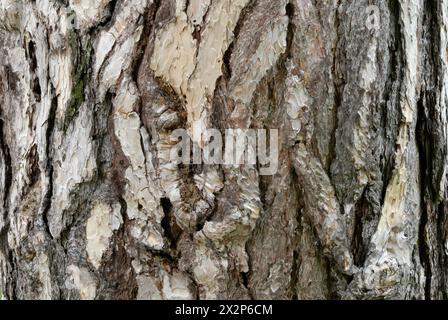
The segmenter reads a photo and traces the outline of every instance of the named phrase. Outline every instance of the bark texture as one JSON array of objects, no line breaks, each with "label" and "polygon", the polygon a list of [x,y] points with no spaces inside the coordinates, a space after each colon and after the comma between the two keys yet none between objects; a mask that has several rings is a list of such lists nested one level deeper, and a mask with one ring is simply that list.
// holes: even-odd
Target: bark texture
[{"label": "bark texture", "polygon": [[[447,149],[448,57],[448,0],[34,0],[0,0],[0,282],[4,297],[14,299],[445,299],[448,293]],[[276,175],[261,176],[259,166],[177,165],[170,162],[171,133],[180,127],[196,133],[203,128],[263,128],[279,130],[279,163]]]}]

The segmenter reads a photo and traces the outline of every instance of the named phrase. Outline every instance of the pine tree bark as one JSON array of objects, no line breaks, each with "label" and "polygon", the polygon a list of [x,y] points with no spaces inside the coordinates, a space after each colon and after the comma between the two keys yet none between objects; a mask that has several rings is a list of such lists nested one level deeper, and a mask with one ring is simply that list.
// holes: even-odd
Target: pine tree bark
[{"label": "pine tree bark", "polygon": [[[447,151],[448,55],[448,0],[332,0],[326,1],[304,0],[0,0],[0,278],[2,295],[8,299],[446,299],[448,291]],[[259,166],[179,165],[170,162],[171,132],[182,127],[194,133],[202,126],[222,130],[230,128],[278,129],[279,136],[278,171],[273,175],[261,175]]]}]

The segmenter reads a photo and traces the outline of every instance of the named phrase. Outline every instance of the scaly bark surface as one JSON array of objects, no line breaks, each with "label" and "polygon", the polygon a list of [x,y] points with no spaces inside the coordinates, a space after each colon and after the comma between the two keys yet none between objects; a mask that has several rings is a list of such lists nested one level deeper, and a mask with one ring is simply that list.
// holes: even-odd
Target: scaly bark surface
[{"label": "scaly bark surface", "polygon": [[[2,294],[9,299],[447,299],[448,290],[447,151],[448,57],[448,0],[94,0],[0,0],[0,280]],[[173,130],[187,128],[195,140],[202,128],[277,129],[279,142],[278,172],[263,176],[258,165],[177,165],[170,160]]]}]

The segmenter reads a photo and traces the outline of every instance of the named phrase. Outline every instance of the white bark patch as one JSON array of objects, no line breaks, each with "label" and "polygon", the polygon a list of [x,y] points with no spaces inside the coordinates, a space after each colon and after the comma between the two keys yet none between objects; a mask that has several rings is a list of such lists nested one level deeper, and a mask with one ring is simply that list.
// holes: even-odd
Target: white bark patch
[{"label": "white bark patch", "polygon": [[162,300],[162,296],[157,286],[157,282],[151,277],[149,277],[144,275],[140,275],[136,277],[138,288],[137,300]]},{"label": "white bark patch", "polygon": [[94,73],[97,74],[105,59],[108,53],[112,50],[113,46],[115,43],[115,35],[108,31],[103,31],[100,35],[97,46],[95,52],[95,56]]},{"label": "white bark patch", "polygon": [[96,282],[93,276],[88,269],[84,267],[80,268],[74,265],[67,266],[67,273],[69,276],[66,281],[66,285],[68,289],[73,289],[78,290],[81,300],[93,300],[96,296]]},{"label": "white bark patch", "polygon": [[340,212],[340,206],[335,194],[335,190],[320,161],[311,154],[303,143],[296,145],[296,157],[294,160],[294,165],[300,182],[308,186],[304,193],[304,201],[307,214],[317,232],[321,242],[324,248],[333,255],[339,269],[345,273],[349,274],[354,271],[353,260],[348,244],[346,225]]},{"label": "white bark patch", "polygon": [[180,273],[175,273],[171,275],[167,273],[163,273],[163,284],[162,291],[163,295],[166,300],[191,300],[194,298],[189,288],[191,284],[191,280],[185,275]]},{"label": "white bark patch", "polygon": [[260,43],[254,55],[250,58],[245,67],[240,71],[244,71],[231,79],[229,86],[231,89],[231,96],[235,101],[240,102],[245,105],[251,102],[253,94],[259,82],[265,75],[267,71],[271,69],[278,60],[281,54],[285,52],[287,43],[286,42],[288,23],[288,18],[284,9],[283,9],[282,15],[275,20],[271,22],[271,25],[262,36]]},{"label": "white bark patch", "polygon": [[140,38],[142,30],[142,28],[140,27],[135,30],[135,34],[131,37],[127,38],[113,53],[109,59],[107,64],[104,68],[102,76],[102,80],[100,84],[100,94],[102,98],[108,88],[114,88],[118,84],[117,81],[123,71],[130,67],[132,61],[132,57],[136,44]]},{"label": "white bark patch", "polygon": [[111,206],[102,202],[98,202],[93,208],[86,225],[86,248],[89,260],[96,269],[100,267],[103,254],[108,248],[110,239],[115,231],[119,229],[122,223],[121,208],[119,204],[115,204]]},{"label": "white bark patch", "polygon": [[353,137],[354,147],[350,149],[357,176],[358,183],[352,199],[347,200],[350,202],[344,204],[344,209],[347,216],[351,215],[351,209],[353,208],[353,204],[358,201],[369,181],[367,166],[365,155],[371,144],[372,138],[370,134],[371,118],[371,107],[374,103],[373,98],[371,93],[377,79],[378,74],[377,65],[377,58],[376,54],[378,45],[378,41],[375,36],[371,41],[365,60],[361,67],[360,73],[359,86],[365,90],[362,99],[357,115],[359,116],[355,120],[356,130],[353,130]]},{"label": "white bark patch", "polygon": [[300,132],[301,126],[301,120],[304,116],[300,117],[302,108],[307,107],[312,103],[312,97],[310,97],[302,80],[298,76],[291,73],[291,68],[288,68],[288,77],[286,80],[286,84],[287,88],[285,94],[285,107],[288,117],[290,123],[293,130],[290,137],[291,141],[295,141],[298,136]]},{"label": "white bark patch", "polygon": [[216,170],[211,170],[204,173],[199,174],[194,176],[194,180],[197,187],[201,191],[203,195],[208,201],[212,202],[215,198],[215,194],[223,188],[223,183],[221,178]]},{"label": "white bark patch", "polygon": [[85,103],[80,108],[78,117],[74,120],[74,124],[68,130],[66,135],[60,131],[56,132],[53,143],[59,147],[56,151],[55,158],[59,160],[57,165],[54,166],[54,191],[52,203],[52,207],[49,213],[50,230],[53,236],[57,237],[64,228],[66,223],[64,217],[61,213],[69,206],[70,193],[81,183],[85,181],[89,181],[94,175],[96,168],[96,160],[93,151],[93,146],[90,134],[91,134],[92,122],[91,112]]},{"label": "white bark patch", "polygon": [[[441,67],[443,71],[443,75],[441,100],[439,104],[441,109],[440,113],[445,125],[443,131],[445,138],[446,145],[448,145],[448,115],[447,111],[448,101],[448,50],[440,50],[440,55]],[[442,23],[440,29],[440,48],[448,48],[448,0],[443,0],[440,6],[441,10]],[[440,190],[439,195],[441,199],[445,197],[444,191],[447,187],[448,171],[448,162],[445,166],[439,189]]]},{"label": "white bark patch", "polygon": [[94,78],[98,80],[99,91],[98,98],[102,101],[108,89],[115,92],[115,86],[119,85],[118,79],[123,72],[129,69],[133,59],[136,46],[142,34],[143,28],[139,19],[144,12],[148,4],[148,0],[131,0],[123,3],[123,7],[115,17],[113,25],[107,30],[102,31],[97,42],[95,51]]},{"label": "white bark patch", "polygon": [[129,160],[131,166],[126,169],[125,176],[128,182],[126,189],[125,199],[127,203],[127,213],[130,220],[136,220],[131,229],[133,236],[152,248],[159,250],[163,248],[164,242],[160,224],[163,217],[163,213],[158,201],[159,190],[156,183],[152,181],[150,173],[153,169],[146,160],[143,139],[148,136],[142,133],[145,129],[141,127],[141,121],[139,115],[133,111],[138,102],[137,89],[134,83],[126,81],[122,81],[120,94],[113,100],[114,108],[114,123],[115,133],[121,145],[122,151]]},{"label": "white bark patch", "polygon": [[27,152],[31,146],[32,133],[28,125],[29,121],[30,121],[28,113],[30,113],[31,106],[30,95],[31,88],[30,87],[29,64],[27,63],[25,50],[22,48],[15,48],[9,50],[7,54],[7,62],[13,72],[19,76],[16,85],[18,90],[23,94],[16,103],[11,107],[16,109],[12,115],[14,123],[14,125],[9,128],[16,138],[16,143],[14,147],[17,157],[12,165],[17,171],[14,183],[11,187],[11,203],[16,203],[22,195],[23,189],[26,184],[27,174],[25,169],[26,165],[26,156]]},{"label": "white bark patch", "polygon": [[43,253],[41,253],[38,258],[37,260],[38,268],[38,274],[39,280],[41,284],[40,292],[40,296],[39,299],[46,300],[50,300],[51,298],[52,285],[51,284],[51,275],[49,262],[48,256]]},{"label": "white bark patch", "polygon": [[137,276],[138,291],[137,300],[192,300],[194,297],[190,289],[192,285],[191,281],[187,275],[177,272],[171,274],[161,270],[160,271],[157,276],[153,277],[145,275],[141,275]]},{"label": "white bark patch", "polygon": [[[416,110],[416,106],[417,63],[418,51],[417,36],[418,28],[417,24],[419,8],[419,1],[413,1],[409,3],[405,1],[401,1],[401,16],[403,20],[405,30],[404,33],[405,37],[404,42],[406,49],[407,68],[405,85],[406,97],[401,102],[402,111],[404,116],[405,123],[401,126],[397,144],[398,146],[396,154],[396,170],[391,182],[388,187],[382,215],[377,232],[372,240],[380,248],[384,248],[387,243],[396,243],[393,256],[398,260],[399,264],[405,264],[412,265],[411,257],[412,251],[411,243],[405,240],[403,244],[398,237],[404,231],[405,223],[410,219],[414,220],[410,223],[416,227],[418,226],[419,197],[410,199],[407,195],[409,189],[418,188],[417,180],[409,180],[409,172],[408,153],[414,143],[408,133],[410,127],[415,127]],[[417,205],[417,212],[409,212],[407,207],[408,201],[414,201]]]},{"label": "white bark patch", "polygon": [[210,257],[211,253],[210,250],[203,246],[200,250],[196,251],[195,267],[193,269],[193,273],[195,277],[196,281],[204,290],[204,296],[201,296],[202,299],[216,299],[219,297],[219,293],[221,289],[219,284],[223,277],[224,277],[222,264],[226,265],[226,261],[217,261],[217,259],[213,259]]},{"label": "white bark patch", "polygon": [[232,1],[231,0],[214,2],[209,9],[208,15],[204,24],[204,30],[201,36],[201,41],[197,55],[196,67],[191,77],[186,94],[188,117],[189,123],[193,126],[192,133],[194,141],[199,141],[200,136],[207,127],[207,123],[208,115],[211,111],[211,105],[210,100],[214,93],[216,81],[222,74],[223,56],[234,38],[233,30],[235,29],[241,11],[248,2],[248,0],[242,0]]},{"label": "white bark patch", "polygon": [[21,17],[20,12],[22,8],[21,7],[19,2],[15,0],[5,0],[0,2],[0,28],[4,29],[8,31],[15,31],[20,29],[21,23]]},{"label": "white bark patch", "polygon": [[166,81],[171,84],[174,90],[180,95],[187,90],[187,81],[194,69],[195,65],[196,41],[192,38],[193,28],[188,22],[185,12],[180,12],[175,21],[170,23],[158,32],[155,41],[155,46],[153,56],[151,62],[151,69],[154,70],[156,77],[161,77]]},{"label": "white bark patch", "polygon": [[212,3],[202,29],[201,42],[198,49],[193,34],[194,29],[193,24],[198,24],[198,20],[202,18],[209,3],[192,2],[189,7],[188,12],[191,22],[183,11],[177,10],[176,20],[170,23],[158,32],[155,42],[155,47],[151,62],[151,68],[155,73],[155,77],[161,77],[173,86],[174,90],[180,95],[184,95],[186,99],[188,119],[194,141],[198,142],[207,122],[206,108],[210,108],[208,99],[213,95],[216,81],[222,73],[221,69],[224,54],[233,39],[233,31],[236,25],[240,13],[249,0],[240,0],[234,1],[226,0]]}]

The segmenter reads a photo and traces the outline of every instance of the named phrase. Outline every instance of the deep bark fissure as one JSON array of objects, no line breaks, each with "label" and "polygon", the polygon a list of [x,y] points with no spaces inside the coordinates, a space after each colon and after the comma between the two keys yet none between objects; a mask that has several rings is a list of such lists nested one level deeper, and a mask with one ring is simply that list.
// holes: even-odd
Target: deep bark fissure
[{"label": "deep bark fissure", "polygon": [[57,96],[55,96],[54,88],[52,87],[53,98],[51,102],[51,106],[48,120],[47,120],[46,143],[46,150],[47,162],[46,166],[48,177],[48,189],[46,193],[44,198],[43,205],[42,217],[44,225],[49,236],[53,239],[48,220],[48,213],[51,207],[53,194],[53,179],[54,169],[52,161],[51,151],[51,147],[52,135],[55,128],[56,117],[57,107],[58,107],[57,100]]},{"label": "deep bark fissure", "polygon": [[256,0],[250,0],[246,6],[244,7],[239,16],[238,19],[237,23],[233,31],[233,40],[225,52],[223,56],[223,65],[225,69],[229,80],[232,76],[232,70],[230,65],[230,61],[233,51],[236,39],[238,38],[242,27],[247,17],[248,17],[256,4]]},{"label": "deep bark fissure", "polygon": [[7,144],[4,137],[5,137],[4,126],[4,122],[1,118],[1,112],[0,115],[0,147],[2,152],[5,168],[6,166],[5,175],[5,186],[3,192],[3,197],[4,201],[2,205],[4,209],[4,219],[7,220],[7,210],[8,206],[9,190],[11,185],[12,179],[12,173],[11,158],[8,145]]},{"label": "deep bark fissure", "polygon": [[340,57],[342,53],[340,48],[338,47],[342,40],[342,36],[340,33],[340,17],[339,8],[342,2],[338,1],[336,7],[334,26],[336,39],[335,38],[333,49],[332,48],[333,59],[331,69],[331,73],[333,80],[334,95],[333,120],[333,125],[332,132],[330,140],[329,155],[327,164],[325,164],[327,169],[327,173],[331,178],[331,166],[333,162],[336,157],[336,135],[338,127],[338,111],[342,103],[342,95],[345,84],[344,76],[343,71],[339,63]]},{"label": "deep bark fissure", "polygon": [[[384,91],[384,99],[385,103],[382,108],[381,117],[381,122],[383,130],[384,139],[390,143],[395,143],[396,138],[398,135],[398,126],[393,123],[399,123],[399,113],[393,111],[399,109],[399,102],[394,91],[394,86],[398,86],[395,90],[400,91],[402,76],[403,78],[402,66],[404,62],[402,50],[402,33],[400,20],[399,3],[393,0],[388,2],[388,7],[390,11],[393,28],[391,31],[392,40],[389,46],[390,51],[389,78]],[[382,173],[382,187],[380,204],[383,205],[386,195],[387,188],[392,178],[393,174],[395,160],[395,156],[393,152],[387,153],[387,150],[384,150],[382,161],[383,172]],[[392,132],[387,132],[391,125],[395,125],[395,130]],[[396,119],[391,119],[395,113]],[[393,108],[393,110],[388,109]]]},{"label": "deep bark fissure", "polygon": [[[443,245],[446,241],[446,210],[445,204],[442,202],[440,202],[437,211],[437,236],[438,250],[444,250]],[[448,286],[446,280],[447,276],[446,272],[441,271],[442,293],[442,298],[446,301],[448,298]],[[448,264],[446,255],[440,254],[439,257],[439,264],[442,268]]]}]

